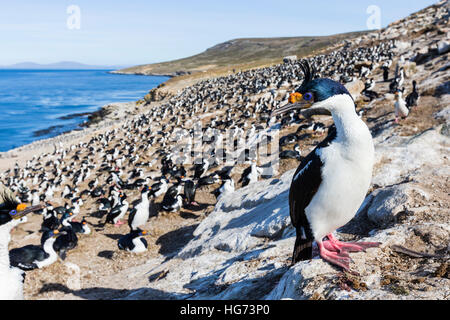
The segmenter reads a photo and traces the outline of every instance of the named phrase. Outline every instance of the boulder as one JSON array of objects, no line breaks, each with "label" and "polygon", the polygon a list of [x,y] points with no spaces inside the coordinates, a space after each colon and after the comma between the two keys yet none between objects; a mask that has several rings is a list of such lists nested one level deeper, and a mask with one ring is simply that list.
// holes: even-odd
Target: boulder
[{"label": "boulder", "polygon": [[445,54],[446,53],[450,51],[450,43],[448,41],[444,40],[443,40],[438,43],[437,48],[439,55]]},{"label": "boulder", "polygon": [[287,56],[283,58],[283,62],[286,63],[294,62],[298,59],[296,55],[291,55],[293,56]]},{"label": "boulder", "polygon": [[390,223],[394,221],[398,213],[403,212],[411,200],[410,192],[412,188],[408,185],[398,185],[377,190],[372,193],[373,199],[371,204],[367,211],[367,215],[370,221],[371,221],[380,227],[386,227]]},{"label": "boulder", "polygon": [[450,93],[450,81],[447,81],[443,83],[436,87],[434,95],[437,96],[441,96]]},{"label": "boulder", "polygon": [[303,261],[298,263],[287,271],[284,274],[275,287],[265,298],[267,300],[275,300],[286,299],[303,300],[312,298],[314,294],[322,296],[326,294],[324,293],[331,290],[330,281],[323,281],[326,279],[330,279],[337,274],[337,271],[329,264],[320,259],[314,259],[309,261]]}]

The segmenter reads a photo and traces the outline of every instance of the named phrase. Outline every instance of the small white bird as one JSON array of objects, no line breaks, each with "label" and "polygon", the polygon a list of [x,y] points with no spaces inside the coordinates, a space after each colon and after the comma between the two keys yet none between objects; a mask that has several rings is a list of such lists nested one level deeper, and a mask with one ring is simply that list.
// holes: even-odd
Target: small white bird
[{"label": "small white bird", "polygon": [[409,109],[407,108],[405,100],[402,97],[402,91],[398,90],[395,94],[396,95],[395,110],[395,123],[397,123],[399,122],[399,118],[405,119],[408,115],[409,113]]},{"label": "small white bird", "polygon": [[217,201],[220,201],[221,198],[234,192],[235,190],[235,184],[232,178],[228,176],[227,177],[223,179],[223,183],[221,187],[214,192],[216,197]]}]

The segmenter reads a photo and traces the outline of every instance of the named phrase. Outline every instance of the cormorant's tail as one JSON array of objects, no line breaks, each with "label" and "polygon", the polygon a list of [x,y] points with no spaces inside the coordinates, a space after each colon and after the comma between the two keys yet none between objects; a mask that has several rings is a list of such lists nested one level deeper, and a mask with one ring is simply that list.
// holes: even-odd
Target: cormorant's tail
[{"label": "cormorant's tail", "polygon": [[312,259],[312,245],[313,241],[309,239],[306,239],[302,238],[298,233],[295,242],[292,260],[292,265],[293,265],[300,261]]}]

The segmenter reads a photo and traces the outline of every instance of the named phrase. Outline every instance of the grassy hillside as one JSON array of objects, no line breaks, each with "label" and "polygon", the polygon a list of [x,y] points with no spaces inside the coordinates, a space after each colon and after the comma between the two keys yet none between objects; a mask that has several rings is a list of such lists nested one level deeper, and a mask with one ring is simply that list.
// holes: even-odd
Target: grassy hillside
[{"label": "grassy hillside", "polygon": [[343,40],[356,37],[366,32],[353,32],[349,33],[328,36],[314,37],[296,37],[274,38],[259,38],[237,39],[225,42],[208,49],[202,53],[189,57],[177,60],[153,64],[143,65],[123,69],[118,71],[120,73],[134,73],[150,75],[150,74],[177,75],[185,73],[192,73],[200,71],[209,71],[213,69],[249,64],[258,65],[280,62],[283,57],[291,55],[303,56],[311,54],[338,43]]}]

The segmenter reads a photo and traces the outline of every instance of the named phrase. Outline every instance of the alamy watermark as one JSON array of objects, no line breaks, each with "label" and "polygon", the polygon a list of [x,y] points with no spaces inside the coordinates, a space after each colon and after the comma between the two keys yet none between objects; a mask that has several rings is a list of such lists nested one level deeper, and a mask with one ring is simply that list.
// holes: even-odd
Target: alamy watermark
[{"label": "alamy watermark", "polygon": [[381,10],[379,6],[375,5],[371,5],[367,7],[366,12],[366,13],[370,15],[366,21],[366,25],[369,30],[377,30],[381,29]]},{"label": "alamy watermark", "polygon": [[69,16],[67,17],[66,24],[68,29],[71,30],[75,30],[73,29],[79,30],[81,27],[81,10],[79,6],[77,5],[71,5],[67,7],[66,12]]},{"label": "alamy watermark", "polygon": [[191,130],[180,128],[173,130],[170,134],[169,141],[175,142],[167,156],[174,164],[181,165],[190,165],[201,164],[206,161],[210,163],[214,162],[219,165],[225,165],[248,164],[254,162],[265,165],[268,176],[277,175],[279,166],[279,130],[264,129],[260,130],[253,127],[251,129],[245,130],[238,128],[232,128],[224,130],[212,129],[203,130],[201,124],[197,123]]}]

